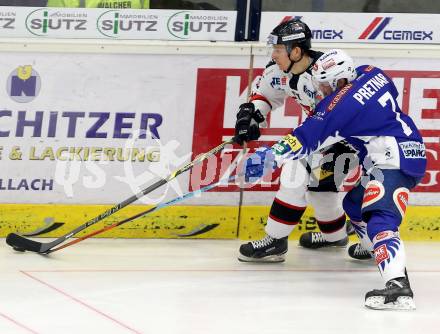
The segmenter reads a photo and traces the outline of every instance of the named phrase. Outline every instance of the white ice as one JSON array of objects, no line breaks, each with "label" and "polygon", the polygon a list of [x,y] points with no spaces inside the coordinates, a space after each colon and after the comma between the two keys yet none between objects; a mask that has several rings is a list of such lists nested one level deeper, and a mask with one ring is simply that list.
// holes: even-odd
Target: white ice
[{"label": "white ice", "polygon": [[239,263],[236,258],[240,240],[88,240],[47,256],[30,253],[16,253],[1,240],[0,253],[1,272],[0,281],[0,334],[23,334],[27,333],[50,334],[121,334],[125,333],[162,334],[279,334],[287,333],[320,334],[407,334],[440,334],[440,243],[406,243],[409,275],[415,295],[417,311],[377,311],[363,308],[364,295],[368,290],[384,287],[373,261],[361,262],[349,259],[344,248],[312,251],[300,248],[291,240],[287,261],[282,264],[259,264]]}]

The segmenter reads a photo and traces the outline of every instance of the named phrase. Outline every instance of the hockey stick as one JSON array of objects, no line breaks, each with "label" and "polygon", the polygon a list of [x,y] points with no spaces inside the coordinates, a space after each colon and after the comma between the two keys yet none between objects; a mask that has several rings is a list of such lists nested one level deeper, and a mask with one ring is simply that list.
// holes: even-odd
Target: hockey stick
[{"label": "hockey stick", "polygon": [[42,254],[47,254],[50,250],[81,231],[94,224],[106,218],[149,193],[150,193],[175,178],[179,175],[189,170],[199,163],[221,151],[226,145],[234,143],[236,139],[233,137],[207,152],[199,155],[192,161],[179,169],[178,169],[165,178],[159,180],[143,190],[111,208],[94,218],[93,218],[70,232],[56,239],[51,242],[43,243],[28,239],[15,233],[9,233],[6,239],[6,243],[18,251],[30,251]]},{"label": "hockey stick", "polygon": [[[196,191],[190,192],[164,203],[158,204],[158,205],[147,210],[134,215],[121,221],[117,222],[98,230],[77,238],[62,245],[51,249],[47,251],[47,254],[57,251],[80,242],[84,240],[112,229],[139,218],[163,208],[173,205],[182,201],[186,199],[194,197],[202,193],[210,190],[222,184],[226,184],[224,180],[220,180],[219,182],[206,186]],[[226,182],[231,182],[235,180],[235,176],[231,176]]]}]

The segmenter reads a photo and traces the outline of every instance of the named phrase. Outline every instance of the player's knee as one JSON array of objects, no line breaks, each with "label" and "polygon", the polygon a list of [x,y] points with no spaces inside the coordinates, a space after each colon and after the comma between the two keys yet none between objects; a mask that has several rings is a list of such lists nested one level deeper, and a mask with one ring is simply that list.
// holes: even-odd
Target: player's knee
[{"label": "player's knee", "polygon": [[390,231],[394,232],[398,231],[399,226],[401,222],[401,218],[392,213],[375,211],[369,211],[371,212],[366,212],[362,214],[363,221],[367,223],[367,233],[370,239],[373,240],[375,236],[382,232],[386,231]]}]

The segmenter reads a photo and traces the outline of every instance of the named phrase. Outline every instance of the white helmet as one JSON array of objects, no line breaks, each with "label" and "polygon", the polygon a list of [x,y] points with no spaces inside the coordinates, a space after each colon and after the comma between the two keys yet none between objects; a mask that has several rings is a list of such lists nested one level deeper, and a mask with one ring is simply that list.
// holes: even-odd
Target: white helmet
[{"label": "white helmet", "polygon": [[314,80],[318,83],[328,83],[335,92],[337,87],[337,83],[339,79],[346,79],[350,82],[357,78],[357,74],[355,68],[353,59],[347,54],[343,50],[337,49],[332,49],[322,55],[316,62],[313,66],[312,71],[312,75]]}]

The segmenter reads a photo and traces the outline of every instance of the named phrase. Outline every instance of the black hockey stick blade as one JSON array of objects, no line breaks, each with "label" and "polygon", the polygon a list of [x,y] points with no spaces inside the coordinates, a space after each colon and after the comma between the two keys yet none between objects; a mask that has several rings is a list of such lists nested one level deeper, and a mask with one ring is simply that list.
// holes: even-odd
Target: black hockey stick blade
[{"label": "black hockey stick blade", "polygon": [[6,243],[11,246],[14,250],[23,252],[24,251],[40,252],[41,247],[42,243],[34,241],[26,238],[14,233],[9,233],[11,234],[8,234],[6,239]]},{"label": "black hockey stick blade", "polygon": [[50,249],[54,247],[60,243],[60,239],[53,240],[52,242],[44,243],[39,242],[32,240],[20,235],[13,233],[7,234],[6,243],[9,245],[15,250],[21,252],[28,251],[35,252],[41,254],[49,254]]}]

